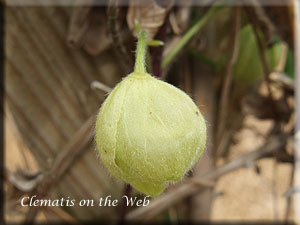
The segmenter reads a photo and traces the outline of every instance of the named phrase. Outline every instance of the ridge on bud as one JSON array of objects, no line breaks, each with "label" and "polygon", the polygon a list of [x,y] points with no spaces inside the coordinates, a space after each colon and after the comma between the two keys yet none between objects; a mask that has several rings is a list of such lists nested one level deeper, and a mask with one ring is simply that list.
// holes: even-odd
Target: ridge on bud
[{"label": "ridge on bud", "polygon": [[167,187],[170,182],[176,182],[182,179],[186,172],[198,161],[206,146],[206,126],[205,121],[197,106],[187,94],[172,85],[157,79],[152,76],[145,71],[146,31],[141,31],[138,42],[135,70],[118,84],[109,95],[101,107],[96,122],[96,144],[102,161],[110,172],[116,177],[130,184],[138,190],[153,197],[159,195]]}]

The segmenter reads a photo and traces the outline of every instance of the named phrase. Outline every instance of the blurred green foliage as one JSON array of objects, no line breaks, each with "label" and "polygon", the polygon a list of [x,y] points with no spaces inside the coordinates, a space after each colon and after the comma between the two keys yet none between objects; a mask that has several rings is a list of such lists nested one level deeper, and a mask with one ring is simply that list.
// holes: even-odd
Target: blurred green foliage
[{"label": "blurred green foliage", "polygon": [[287,76],[293,79],[294,79],[294,58],[292,50],[289,48],[288,50],[286,63],[284,71]]},{"label": "blurred green foliage", "polygon": [[[262,61],[260,56],[259,49],[253,29],[251,25],[246,25],[241,29],[240,36],[239,51],[236,62],[233,69],[233,76],[236,80],[247,84],[251,84],[259,79],[263,77],[263,73],[264,73]],[[271,47],[265,50],[265,54],[268,65],[271,71],[273,71],[280,59],[282,52],[283,48],[283,44],[280,42],[275,42]]]}]

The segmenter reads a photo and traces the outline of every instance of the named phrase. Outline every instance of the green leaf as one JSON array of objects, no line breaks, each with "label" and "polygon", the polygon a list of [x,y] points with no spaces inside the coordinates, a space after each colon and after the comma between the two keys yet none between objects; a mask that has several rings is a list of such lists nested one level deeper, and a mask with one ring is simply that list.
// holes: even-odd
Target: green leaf
[{"label": "green leaf", "polygon": [[[247,25],[240,31],[240,43],[238,57],[234,66],[233,71],[233,76],[235,80],[242,82],[246,84],[251,84],[258,80],[262,78],[264,74],[263,66],[256,39],[253,29],[251,25]],[[282,52],[283,48],[283,44],[278,41],[271,47],[265,50],[265,54],[267,62],[271,71],[273,71],[276,66],[279,62]],[[263,35],[260,31],[258,35]]]},{"label": "green leaf", "polygon": [[287,76],[289,77],[293,79],[294,79],[294,58],[292,50],[289,48],[288,50],[286,64],[284,70],[285,74],[289,75]]},{"label": "green leaf", "polygon": [[164,42],[160,40],[149,40],[147,44],[148,44],[148,46],[154,47],[159,46],[163,46],[164,44]]}]

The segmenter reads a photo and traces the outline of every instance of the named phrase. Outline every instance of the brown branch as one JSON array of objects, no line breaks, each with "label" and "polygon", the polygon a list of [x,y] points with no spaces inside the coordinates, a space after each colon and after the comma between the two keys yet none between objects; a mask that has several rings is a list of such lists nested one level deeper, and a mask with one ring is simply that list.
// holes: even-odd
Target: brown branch
[{"label": "brown branch", "polygon": [[[181,200],[187,197],[194,195],[203,190],[199,185],[193,184],[189,182],[183,182],[176,186],[170,191],[166,193],[151,201],[151,202],[148,206],[139,208],[132,211],[127,215],[126,220],[148,220],[157,215],[163,211]],[[255,151],[244,155],[214,170],[199,176],[199,179],[212,180],[216,179],[220,177],[233,171],[243,167],[247,167],[249,164],[262,158],[271,155],[275,152],[284,147],[286,142],[287,137],[285,134],[280,136],[271,136],[264,145]]]},{"label": "brown branch", "polygon": [[97,80],[93,81],[92,81],[90,85],[91,89],[96,90],[100,90],[106,93],[109,93],[114,89],[106,85],[99,81],[95,81]]},{"label": "brown branch", "polygon": [[[270,99],[273,99],[273,96],[271,88],[271,81],[269,76],[270,76],[271,71],[269,67],[268,63],[266,59],[265,52],[265,47],[262,42],[258,32],[259,28],[258,22],[256,16],[254,15],[249,7],[244,7],[248,18],[253,26],[253,29],[259,49],[259,54],[263,65],[264,77],[265,80],[267,85],[268,93]],[[272,107],[274,108],[274,112],[276,112],[276,109],[273,105]]]},{"label": "brown branch", "polygon": [[[57,156],[54,161],[53,165],[50,171],[50,177],[45,175],[45,179],[43,179],[37,188],[37,198],[42,198],[46,196],[51,189],[59,180],[62,176],[70,167],[74,161],[82,152],[86,148],[84,148],[92,138],[94,134],[94,129],[95,117],[93,114],[80,128]],[[28,212],[25,219],[26,224],[33,222],[38,212],[41,207],[31,207]]]},{"label": "brown branch", "polygon": [[121,40],[120,35],[117,29],[116,22],[118,15],[118,10],[117,3],[118,5],[118,0],[109,0],[109,4],[107,9],[108,23],[109,31],[111,35],[113,47],[115,51],[117,57],[122,67],[126,73],[127,74],[131,72],[132,72],[133,64],[132,58],[130,58],[125,46],[124,45]]},{"label": "brown branch", "polygon": [[215,183],[216,182],[206,179],[201,179],[193,177],[189,177],[191,178],[187,178],[186,180],[191,182],[192,183],[196,184],[200,186],[214,187]]},{"label": "brown branch", "polygon": [[67,213],[60,207],[54,207],[48,206],[44,208],[46,215],[48,211],[49,212],[50,212],[57,216],[61,222],[65,223],[66,224],[78,225],[82,224],[73,217]]},{"label": "brown branch", "polygon": [[82,153],[82,149],[87,145],[94,135],[94,129],[95,117],[93,114],[81,127],[67,144],[57,156],[55,160],[51,169],[51,174],[56,176],[54,178],[54,182],[57,182],[59,179],[66,171],[78,156]]},{"label": "brown branch", "polygon": [[273,72],[273,74],[272,72],[270,76],[271,82],[273,82],[279,84],[286,89],[292,92],[294,91],[294,81],[289,77],[285,74],[283,73],[277,72]]},{"label": "brown branch", "polygon": [[238,6],[234,8],[234,14],[233,33],[233,37],[232,41],[233,45],[230,52],[229,61],[227,64],[226,69],[222,90],[220,104],[219,108],[218,123],[217,131],[216,136],[216,151],[215,153],[218,157],[224,153],[220,151],[220,147],[222,142],[221,140],[226,126],[226,119],[228,112],[228,106],[230,95],[230,91],[232,80],[232,69],[236,60],[238,52],[239,46],[239,35],[241,20],[241,13],[240,6],[239,8]]}]

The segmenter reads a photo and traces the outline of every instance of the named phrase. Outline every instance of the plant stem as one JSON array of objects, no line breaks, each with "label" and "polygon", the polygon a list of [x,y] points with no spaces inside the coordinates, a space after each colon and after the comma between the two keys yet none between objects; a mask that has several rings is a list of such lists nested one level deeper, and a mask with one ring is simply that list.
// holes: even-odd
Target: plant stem
[{"label": "plant stem", "polygon": [[213,17],[219,9],[223,8],[223,6],[212,6],[206,14],[195,24],[186,32],[179,42],[163,60],[161,66],[164,69],[176,56],[180,51],[190,40],[209,20],[209,19]]},{"label": "plant stem", "polygon": [[135,73],[144,74],[146,73],[145,62],[146,53],[147,49],[147,35],[146,31],[142,30],[141,30],[139,34],[137,47],[136,56],[135,66],[134,71]]}]

